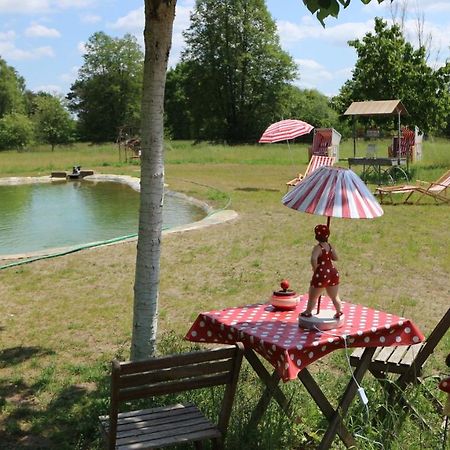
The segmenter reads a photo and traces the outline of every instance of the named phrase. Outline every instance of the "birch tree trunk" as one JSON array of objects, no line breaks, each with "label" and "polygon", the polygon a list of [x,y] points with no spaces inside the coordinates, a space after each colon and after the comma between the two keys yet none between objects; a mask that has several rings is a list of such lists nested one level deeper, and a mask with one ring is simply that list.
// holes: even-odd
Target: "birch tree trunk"
[{"label": "birch tree trunk", "polygon": [[163,116],[164,110],[164,94],[167,68],[171,42],[176,0],[145,0],[145,55],[141,118],[141,180],[139,225],[134,292],[134,303],[131,354],[131,360],[139,360],[154,356],[156,349],[156,338],[158,318],[158,306],[162,218],[164,194]]}]

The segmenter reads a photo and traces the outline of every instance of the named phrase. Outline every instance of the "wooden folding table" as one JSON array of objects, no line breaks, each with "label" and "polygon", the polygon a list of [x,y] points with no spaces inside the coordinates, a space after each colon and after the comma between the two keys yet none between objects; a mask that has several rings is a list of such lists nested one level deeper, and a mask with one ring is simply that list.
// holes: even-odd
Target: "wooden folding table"
[{"label": "wooden folding table", "polygon": [[[231,344],[242,342],[245,347],[245,356],[266,387],[250,420],[249,426],[256,426],[272,397],[276,400],[282,409],[289,415],[289,403],[279,386],[280,380],[287,381],[298,378],[303,384],[328,421],[329,425],[318,448],[329,449],[337,433],[347,447],[356,446],[355,440],[344,424],[343,419],[367,370],[372,356],[378,346],[393,346],[414,344],[423,341],[424,337],[420,331],[410,320],[360,305],[343,302],[343,311],[345,315],[345,324],[340,328],[327,331],[306,330],[298,327],[298,314],[304,310],[308,296],[302,295],[294,311],[279,311],[270,305],[261,303],[206,312],[200,314],[186,335],[186,339],[197,342]],[[364,354],[351,376],[335,410],[306,366],[331,352],[345,347],[365,347]],[[321,310],[334,309],[331,300],[323,296]],[[275,369],[271,375],[261,362],[260,357],[266,359]]]}]

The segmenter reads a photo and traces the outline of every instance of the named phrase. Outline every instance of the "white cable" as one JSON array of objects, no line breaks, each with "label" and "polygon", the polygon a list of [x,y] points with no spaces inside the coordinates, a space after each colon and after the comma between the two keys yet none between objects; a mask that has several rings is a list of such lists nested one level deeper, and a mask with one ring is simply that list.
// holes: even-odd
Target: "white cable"
[{"label": "white cable", "polygon": [[369,420],[370,414],[369,416],[368,400],[364,390],[362,386],[358,382],[354,375],[354,373],[352,369],[348,352],[347,340],[348,336],[347,334],[339,335],[327,332],[319,329],[315,326],[314,328],[320,332],[334,337],[342,338],[344,342],[345,354],[348,366],[351,376],[357,387],[358,393],[360,397],[362,402],[366,408],[367,417]]},{"label": "white cable", "polygon": [[[351,366],[347,343],[348,334],[339,335],[327,332],[318,328],[314,326],[315,329],[321,333],[335,337],[339,338],[343,338],[344,344],[345,354],[349,370],[351,374],[352,378],[356,385],[363,404],[365,405],[368,420],[370,417],[368,403],[363,401],[360,390],[364,393],[365,398],[367,399],[363,388],[358,382],[354,375],[354,373]],[[377,445],[384,449],[383,443],[373,440],[369,438],[358,433],[355,433],[355,436]]]}]

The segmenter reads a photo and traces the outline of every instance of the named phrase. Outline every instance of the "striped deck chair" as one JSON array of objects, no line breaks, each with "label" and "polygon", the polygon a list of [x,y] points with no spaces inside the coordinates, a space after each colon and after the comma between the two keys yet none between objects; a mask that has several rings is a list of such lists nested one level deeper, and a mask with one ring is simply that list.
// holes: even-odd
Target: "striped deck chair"
[{"label": "striped deck chair", "polygon": [[291,180],[286,183],[288,189],[295,186],[301,182],[305,178],[310,175],[318,168],[322,166],[333,166],[335,162],[335,157],[324,156],[312,155],[311,159],[304,174],[299,173],[297,177]]},{"label": "striped deck chair", "polygon": [[438,203],[450,203],[450,196],[447,196],[447,191],[450,185],[450,170],[449,170],[434,182],[428,182],[418,181],[418,185],[379,186],[376,190],[374,194],[380,196],[380,204],[388,197],[391,203],[395,204],[393,197],[394,194],[405,194],[406,196],[402,202],[406,204],[413,195],[413,194],[417,194],[417,198],[415,204],[419,203],[424,196],[428,196],[434,199]]}]

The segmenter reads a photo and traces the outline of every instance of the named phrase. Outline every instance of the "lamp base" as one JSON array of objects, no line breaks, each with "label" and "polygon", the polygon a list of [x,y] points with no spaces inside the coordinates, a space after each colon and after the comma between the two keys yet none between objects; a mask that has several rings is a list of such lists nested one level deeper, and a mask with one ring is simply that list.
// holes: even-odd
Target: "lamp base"
[{"label": "lamp base", "polygon": [[345,321],[345,315],[343,314],[338,318],[334,318],[335,310],[321,310],[318,314],[314,314],[310,317],[304,317],[300,315],[298,317],[298,321],[299,327],[308,329],[324,331],[339,328],[343,326]]}]

